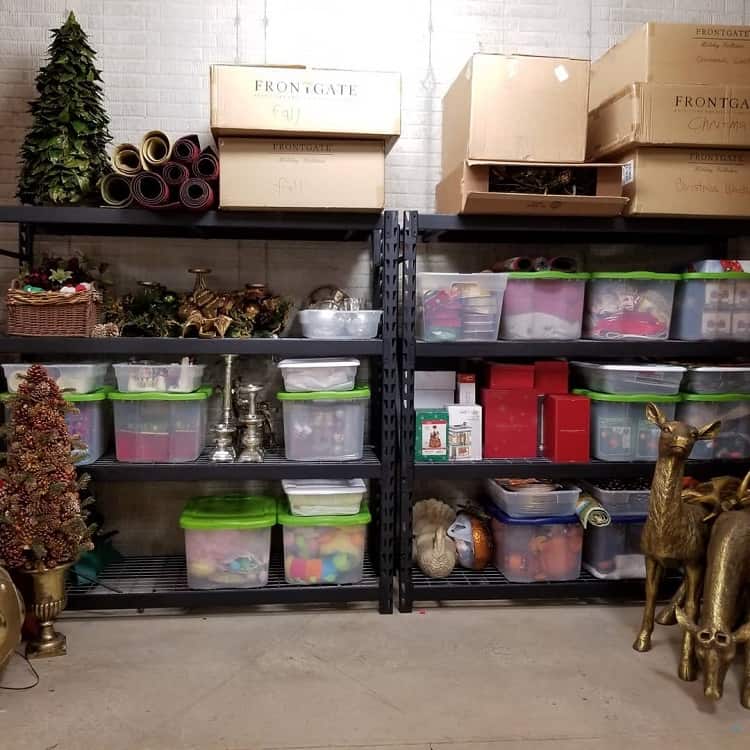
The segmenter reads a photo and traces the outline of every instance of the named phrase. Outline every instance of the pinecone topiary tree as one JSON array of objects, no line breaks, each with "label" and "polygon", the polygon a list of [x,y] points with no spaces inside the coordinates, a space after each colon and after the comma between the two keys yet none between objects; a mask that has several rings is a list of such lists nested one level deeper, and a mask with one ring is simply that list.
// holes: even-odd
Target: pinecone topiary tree
[{"label": "pinecone topiary tree", "polygon": [[32,365],[12,402],[12,415],[7,438],[7,465],[0,475],[0,564],[12,569],[41,570],[76,560],[82,551],[92,548],[91,535],[93,528],[86,525],[79,492],[89,480],[87,476],[78,481],[71,453],[72,449],[79,446],[68,433],[64,415],[71,407],[65,402],[57,385],[41,365]]},{"label": "pinecone topiary tree", "polygon": [[94,65],[95,53],[88,43],[87,37],[71,11],[63,27],[51,31],[53,39],[49,49],[49,62],[39,72],[36,78],[38,98],[29,105],[34,120],[21,148],[21,170],[17,195],[24,204],[74,204],[84,202],[96,196],[99,179],[110,170],[105,148],[111,137],[108,129],[109,119],[103,105],[100,73]]}]

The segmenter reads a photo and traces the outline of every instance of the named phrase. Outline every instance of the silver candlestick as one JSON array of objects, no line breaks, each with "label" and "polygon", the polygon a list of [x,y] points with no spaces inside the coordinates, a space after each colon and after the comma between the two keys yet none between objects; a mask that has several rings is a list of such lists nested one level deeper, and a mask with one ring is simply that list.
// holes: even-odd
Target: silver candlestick
[{"label": "silver candlestick", "polygon": [[210,460],[214,462],[233,462],[236,457],[234,442],[236,431],[236,425],[233,413],[232,402],[232,376],[233,362],[237,355],[229,354],[224,355],[225,371],[222,410],[222,420],[212,428],[215,439],[215,444],[209,455]]},{"label": "silver candlestick", "polygon": [[242,434],[240,442],[241,452],[237,458],[237,462],[263,462],[264,458],[263,441],[263,426],[264,420],[262,416],[258,415],[256,405],[256,397],[262,386],[250,384],[238,386],[236,390],[236,398],[239,416],[238,421],[242,428]]}]

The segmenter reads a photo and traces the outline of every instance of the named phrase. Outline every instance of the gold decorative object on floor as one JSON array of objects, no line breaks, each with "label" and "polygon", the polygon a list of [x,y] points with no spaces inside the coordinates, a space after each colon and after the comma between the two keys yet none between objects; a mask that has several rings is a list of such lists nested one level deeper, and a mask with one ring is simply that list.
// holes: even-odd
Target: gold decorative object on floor
[{"label": "gold decorative object on floor", "polygon": [[31,577],[33,590],[33,600],[30,606],[30,610],[35,616],[39,622],[40,630],[39,636],[27,644],[26,654],[28,658],[41,658],[58,656],[67,654],[66,639],[64,635],[55,630],[54,625],[55,621],[65,608],[67,601],[65,583],[68,570],[73,563],[71,562],[50,569],[26,571],[22,571]]},{"label": "gold decorative object on floor", "polygon": [[[650,650],[654,623],[656,602],[663,573],[667,565],[683,565],[685,570],[684,593],[684,605],[688,618],[696,618],[703,575],[703,567],[710,528],[704,521],[705,512],[700,507],[682,502],[682,489],[685,464],[696,441],[712,439],[719,433],[720,422],[714,422],[699,429],[678,421],[669,421],[655,404],[649,403],[646,407],[647,419],[660,428],[659,450],[650,495],[649,510],[642,537],[642,548],[646,558],[646,600],[641,628],[633,647],[641,653]],[[691,681],[697,677],[692,633],[685,632],[678,672],[681,679]]]},{"label": "gold decorative object on floor", "polygon": [[413,556],[416,563],[425,575],[435,578],[447,577],[454,569],[457,559],[456,544],[447,535],[448,529],[456,519],[456,513],[450,506],[436,499],[420,500],[413,506]]},{"label": "gold decorative object on floor", "polygon": [[23,601],[8,573],[4,568],[0,567],[0,673],[2,671],[21,638],[21,630],[24,618],[24,608]]}]

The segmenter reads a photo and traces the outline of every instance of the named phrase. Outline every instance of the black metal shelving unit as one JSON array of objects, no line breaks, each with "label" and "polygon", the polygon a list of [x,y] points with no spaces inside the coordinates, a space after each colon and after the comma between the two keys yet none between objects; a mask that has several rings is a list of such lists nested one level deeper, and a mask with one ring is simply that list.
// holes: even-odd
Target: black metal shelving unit
[{"label": "black metal shelving unit", "polygon": [[98,481],[172,481],[278,479],[287,478],[370,478],[370,506],[373,514],[363,580],[359,584],[335,586],[302,586],[286,584],[280,557],[273,557],[268,586],[261,589],[200,591],[188,590],[183,557],[134,557],[112,564],[102,572],[99,583],[70,587],[69,606],[74,609],[123,609],[153,607],[217,607],[262,604],[326,603],[376,601],[382,614],[392,612],[395,525],[398,376],[397,333],[399,225],[396,211],[381,214],[252,212],[194,214],[103,208],[3,206],[0,210],[0,223],[18,223],[18,251],[0,251],[22,263],[33,263],[35,238],[41,235],[117,237],[166,237],[170,238],[296,240],[370,243],[373,305],[384,310],[380,340],[239,339],[205,340],[196,339],[0,337],[0,354],[163,355],[218,355],[225,354],[311,357],[334,356],[369,356],[378,360],[371,370],[371,445],[366,448],[362,460],[353,462],[291,462],[279,454],[269,454],[262,464],[213,464],[204,456],[189,464],[125,464],[107,456],[85,468]]},{"label": "black metal shelving unit", "polygon": [[[481,358],[525,360],[554,357],[606,360],[629,359],[642,357],[695,359],[748,357],[747,343],[735,342],[629,341],[501,341],[440,343],[416,341],[416,282],[417,244],[434,242],[453,243],[619,243],[679,246],[700,244],[709,247],[714,257],[726,257],[729,239],[750,234],[750,222],[737,221],[676,219],[513,217],[425,214],[405,212],[402,229],[400,322],[400,374],[401,454],[399,466],[399,497],[398,604],[400,612],[410,612],[417,601],[509,599],[643,598],[643,582],[621,581],[600,581],[584,572],[577,581],[521,584],[508,582],[499,572],[488,569],[482,572],[457,570],[444,580],[429,579],[412,565],[411,544],[412,535],[411,516],[414,482],[418,478],[466,480],[502,476],[554,478],[622,478],[642,476],[653,470],[652,462],[592,462],[584,464],[561,464],[542,459],[500,459],[455,463],[414,463],[414,400],[413,373],[418,364],[422,369],[437,368]],[[747,472],[750,461],[690,461],[689,472],[698,477],[719,473]]]}]

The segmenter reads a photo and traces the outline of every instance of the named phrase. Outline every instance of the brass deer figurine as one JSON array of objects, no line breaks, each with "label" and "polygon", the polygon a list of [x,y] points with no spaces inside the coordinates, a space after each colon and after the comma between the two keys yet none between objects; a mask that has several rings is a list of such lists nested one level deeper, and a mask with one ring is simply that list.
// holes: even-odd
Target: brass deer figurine
[{"label": "brass deer figurine", "polygon": [[[720,422],[716,421],[699,429],[678,421],[669,421],[655,404],[649,403],[646,408],[647,418],[660,428],[659,453],[651,488],[648,517],[642,534],[642,549],[646,558],[646,598],[641,629],[632,648],[640,652],[650,651],[654,625],[656,601],[665,568],[681,565],[684,569],[685,579],[680,595],[683,600],[686,616],[694,619],[698,610],[704,563],[710,528],[704,521],[705,511],[700,506],[683,503],[682,488],[685,464],[696,441],[712,439],[719,433]],[[685,631],[678,673],[681,679],[689,681],[695,680],[697,676],[693,645],[693,633]]]}]

